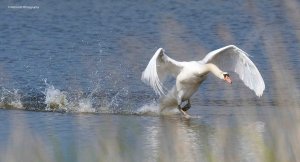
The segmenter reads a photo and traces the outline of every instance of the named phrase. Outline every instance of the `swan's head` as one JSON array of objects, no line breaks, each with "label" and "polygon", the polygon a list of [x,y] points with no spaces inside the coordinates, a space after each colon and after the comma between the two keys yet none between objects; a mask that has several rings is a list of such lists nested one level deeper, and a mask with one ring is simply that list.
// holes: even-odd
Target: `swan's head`
[{"label": "swan's head", "polygon": [[228,73],[227,72],[223,72],[223,75],[224,79],[227,83],[232,84],[232,82]]}]

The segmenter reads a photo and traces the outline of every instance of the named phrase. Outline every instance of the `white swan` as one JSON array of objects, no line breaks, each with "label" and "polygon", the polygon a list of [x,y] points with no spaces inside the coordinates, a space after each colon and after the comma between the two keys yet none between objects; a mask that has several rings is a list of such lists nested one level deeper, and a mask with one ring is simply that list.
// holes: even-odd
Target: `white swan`
[{"label": "white swan", "polygon": [[[143,82],[151,86],[157,94],[161,96],[160,101],[160,110],[163,111],[167,107],[176,105],[180,112],[187,118],[190,116],[185,112],[191,107],[190,102],[190,97],[193,95],[200,85],[206,78],[207,74],[211,72],[217,77],[231,84],[232,82],[227,72],[224,72],[219,69],[220,68],[236,72],[247,87],[254,91],[258,97],[262,96],[265,86],[263,78],[255,65],[249,58],[247,53],[233,45],[229,45],[211,52],[206,55],[203,60],[198,61],[182,62],[177,61],[167,56],[162,48],[159,48],[154,55],[143,72],[141,78]],[[166,94],[165,88],[163,86],[163,82],[166,76],[171,75],[176,78],[176,85]],[[186,105],[182,107],[181,103],[187,101]]]}]

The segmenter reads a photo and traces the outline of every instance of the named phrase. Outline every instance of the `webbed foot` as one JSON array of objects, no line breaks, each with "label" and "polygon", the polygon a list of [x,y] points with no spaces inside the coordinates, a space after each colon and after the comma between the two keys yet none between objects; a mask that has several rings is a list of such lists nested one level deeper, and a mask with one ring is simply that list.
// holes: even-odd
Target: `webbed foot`
[{"label": "webbed foot", "polygon": [[178,105],[178,109],[181,113],[185,119],[190,119],[191,117],[187,112],[183,110],[184,109],[179,106],[181,105]]}]

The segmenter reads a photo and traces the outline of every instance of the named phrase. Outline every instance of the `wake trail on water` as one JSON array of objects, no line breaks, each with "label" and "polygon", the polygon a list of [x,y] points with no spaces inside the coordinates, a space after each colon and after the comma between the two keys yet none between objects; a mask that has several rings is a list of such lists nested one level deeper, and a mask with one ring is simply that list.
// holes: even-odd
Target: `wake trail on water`
[{"label": "wake trail on water", "polygon": [[[32,91],[21,92],[21,90],[15,89],[10,90],[6,88],[0,86],[0,108],[5,109],[19,109],[35,111],[63,112],[93,113],[135,113],[126,107],[126,96],[128,95],[128,91],[125,88],[121,89],[113,94],[108,94],[96,90],[91,92],[86,93],[82,92],[70,92],[56,88],[55,86],[50,84],[45,80],[45,86],[44,90],[40,92],[38,91],[30,92]],[[125,103],[125,108],[124,105],[124,101]]]},{"label": "wake trail on water", "polygon": [[[10,90],[0,86],[0,109],[19,109],[33,111],[59,112],[82,113],[89,113],[112,114],[134,115],[145,116],[164,116],[181,115],[177,108],[166,108],[161,113],[159,103],[157,100],[153,99],[149,101],[149,97],[143,93],[138,93],[133,96],[129,92],[127,88],[118,88],[118,91],[102,91],[96,88],[92,91],[88,92],[82,92],[78,90],[73,89],[68,91],[59,89],[53,85],[48,83],[47,80],[44,80],[44,84],[45,86],[42,91],[36,92],[25,93],[20,90],[16,89]],[[140,104],[141,100],[145,100],[145,103],[141,103]]]},{"label": "wake trail on water", "polygon": [[[134,97],[130,96],[128,89],[124,88],[117,89],[119,91],[109,92],[104,92],[100,90],[96,89],[90,92],[86,93],[74,90],[74,92],[59,89],[53,85],[48,83],[47,80],[44,80],[45,88],[41,91],[33,93],[32,92],[28,93],[21,92],[21,90],[15,89],[10,90],[5,88],[1,87],[0,92],[0,109],[18,109],[34,111],[61,112],[89,113],[117,114],[132,115],[146,115],[157,116],[161,114],[159,110],[159,105],[154,101],[150,103],[141,106],[135,105],[139,102],[133,100]],[[140,94],[137,95],[140,97]]]},{"label": "wake trail on water", "polygon": [[[124,95],[128,95],[128,91],[123,89],[122,89],[115,94],[109,100],[107,97],[101,98],[97,100],[90,94],[86,96],[81,96],[76,99],[68,99],[68,93],[55,88],[54,86],[49,84],[45,82],[47,86],[45,92],[44,91],[45,97],[46,111],[64,111],[68,112],[91,113],[99,113],[122,114],[127,114],[138,115],[151,116],[168,115],[172,115],[180,113],[177,109],[168,109],[162,112],[160,112],[159,104],[153,101],[142,106],[136,109],[128,109],[124,103],[127,102],[123,99]],[[95,104],[95,100],[97,101]]]},{"label": "wake trail on water", "polygon": [[159,104],[153,100],[152,102],[144,104],[141,106],[135,106],[130,103],[135,102],[128,100],[128,90],[124,88],[110,95],[102,95],[105,93],[98,92],[96,90],[87,94],[81,93],[73,93],[58,89],[54,85],[50,84],[45,80],[45,87],[43,91],[37,94],[26,94],[17,89],[9,90],[2,87],[0,93],[0,108],[5,109],[18,109],[34,111],[61,112],[89,113],[101,113],[114,114],[137,115],[148,116],[171,115],[177,114],[180,112],[176,109],[171,109],[167,111],[160,112]]}]

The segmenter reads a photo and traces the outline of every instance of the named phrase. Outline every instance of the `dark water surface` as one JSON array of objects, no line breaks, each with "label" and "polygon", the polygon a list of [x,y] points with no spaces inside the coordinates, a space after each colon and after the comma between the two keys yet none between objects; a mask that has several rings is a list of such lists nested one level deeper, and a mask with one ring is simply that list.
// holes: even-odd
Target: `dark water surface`
[{"label": "dark water surface", "polygon": [[[175,160],[206,161],[221,158],[216,161],[229,161],[233,158],[242,161],[260,161],[249,141],[243,137],[243,130],[253,130],[255,136],[261,136],[268,147],[268,127],[273,127],[272,116],[283,113],[286,107],[299,109],[299,58],[300,25],[296,20],[300,15],[298,11],[300,3],[296,1],[258,1],[224,1],[220,0],[206,1],[138,1],[134,0],[124,1],[77,1],[29,1],[5,0],[1,3],[0,26],[0,102],[0,150],[4,156],[1,160],[6,161],[28,144],[31,149],[43,148],[42,153],[28,152],[34,156],[56,161],[96,161],[102,157],[116,161],[171,161]],[[140,81],[141,74],[157,48],[163,47],[168,55],[177,60],[200,60],[210,51],[230,44],[234,44],[248,52],[264,78],[267,88],[261,98],[257,98],[253,92],[246,88],[236,75],[232,74],[234,83],[228,86],[211,75],[192,98],[191,121],[182,120],[179,115],[159,116],[157,112],[157,97],[151,88]],[[14,8],[10,6],[38,6],[34,9],[24,8]],[[174,152],[181,152],[184,157],[172,156]],[[286,160],[298,160],[288,153]],[[175,135],[182,135],[171,140],[167,137]],[[229,137],[223,132],[231,132],[234,136]],[[219,145],[230,148],[225,152]],[[24,156],[14,157],[16,162]]]}]

